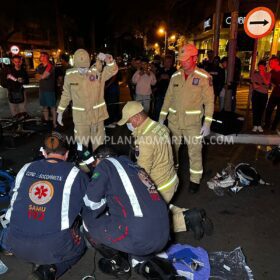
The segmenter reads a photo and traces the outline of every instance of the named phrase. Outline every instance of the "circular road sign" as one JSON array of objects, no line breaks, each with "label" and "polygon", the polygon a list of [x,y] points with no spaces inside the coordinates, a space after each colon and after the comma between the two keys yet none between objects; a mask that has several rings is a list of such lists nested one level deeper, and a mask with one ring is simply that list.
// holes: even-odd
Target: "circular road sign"
[{"label": "circular road sign", "polygon": [[244,26],[245,31],[247,35],[253,38],[261,38],[265,36],[271,32],[274,27],[275,21],[274,13],[269,9],[265,7],[259,7],[250,11],[247,15],[245,19]]},{"label": "circular road sign", "polygon": [[17,55],[19,52],[19,47],[15,45],[11,46],[10,50],[12,54]]}]

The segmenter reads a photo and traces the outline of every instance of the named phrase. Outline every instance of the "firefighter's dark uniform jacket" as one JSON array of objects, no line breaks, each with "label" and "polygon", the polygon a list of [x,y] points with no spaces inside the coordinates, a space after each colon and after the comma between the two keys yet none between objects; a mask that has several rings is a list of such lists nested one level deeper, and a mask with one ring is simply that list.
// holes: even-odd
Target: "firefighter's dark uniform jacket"
[{"label": "firefighter's dark uniform jacket", "polygon": [[84,199],[86,207],[83,212],[83,216],[85,229],[96,243],[101,243],[124,252],[135,255],[146,255],[161,250],[167,243],[169,236],[169,224],[167,206],[158,193],[155,186],[145,171],[127,158],[123,156],[115,158],[113,157],[102,160],[96,168]]},{"label": "firefighter's dark uniform jacket", "polygon": [[71,163],[62,161],[51,163],[44,159],[30,163],[24,165],[17,175],[14,187],[10,206],[6,214],[6,219],[11,220],[4,243],[4,247],[13,253],[18,257],[37,264],[53,264],[72,259],[76,256],[80,255],[84,250],[84,243],[82,238],[79,238],[79,232],[74,232],[72,226],[75,220],[83,206],[83,200],[88,182],[88,177],[81,171]]}]

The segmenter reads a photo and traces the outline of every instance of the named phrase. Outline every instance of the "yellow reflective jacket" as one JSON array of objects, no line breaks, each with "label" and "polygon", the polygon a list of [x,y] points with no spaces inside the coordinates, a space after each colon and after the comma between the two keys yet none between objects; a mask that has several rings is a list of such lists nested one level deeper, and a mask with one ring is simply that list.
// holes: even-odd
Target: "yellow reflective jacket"
[{"label": "yellow reflective jacket", "polygon": [[77,68],[68,69],[64,80],[63,91],[57,111],[62,112],[65,110],[71,100],[73,101],[72,107],[74,124],[81,124],[88,125],[97,123],[108,118],[108,114],[104,98],[104,88],[105,82],[118,72],[118,67],[116,63],[112,62],[104,67],[103,71],[99,72],[95,66],[91,67],[86,74],[80,74]]},{"label": "yellow reflective jacket", "polygon": [[201,69],[196,67],[194,71],[190,74],[186,80],[185,79],[183,68],[179,70],[172,75],[165,98],[160,114],[160,120],[164,120],[168,114],[168,121],[170,122],[180,129],[183,129],[189,126],[196,125],[201,125],[201,118],[205,115],[205,120],[210,126],[214,110],[214,96],[212,83],[212,79],[209,73]]},{"label": "yellow reflective jacket", "polygon": [[133,131],[133,135],[135,138],[135,144],[137,163],[140,167],[144,168],[151,178],[156,185],[158,190],[161,192],[165,190],[178,184],[178,178],[174,166],[173,157],[170,138],[169,131],[167,127],[158,123],[154,121],[149,118],[147,118],[142,124]]}]

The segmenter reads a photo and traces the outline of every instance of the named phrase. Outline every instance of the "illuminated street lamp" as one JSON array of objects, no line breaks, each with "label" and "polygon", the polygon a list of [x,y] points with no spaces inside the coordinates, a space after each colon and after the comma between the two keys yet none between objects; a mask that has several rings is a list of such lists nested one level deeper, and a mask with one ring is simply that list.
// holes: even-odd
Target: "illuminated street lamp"
[{"label": "illuminated street lamp", "polygon": [[162,27],[161,26],[158,30],[158,33],[163,35],[163,33],[165,37],[165,41],[164,54],[166,54],[167,42],[167,31]]}]

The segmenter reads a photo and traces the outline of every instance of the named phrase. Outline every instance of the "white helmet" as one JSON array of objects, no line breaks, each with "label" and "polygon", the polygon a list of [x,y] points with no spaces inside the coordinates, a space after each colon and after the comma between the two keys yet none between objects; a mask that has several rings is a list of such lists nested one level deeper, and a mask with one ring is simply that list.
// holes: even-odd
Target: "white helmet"
[{"label": "white helmet", "polygon": [[90,59],[89,55],[87,51],[83,49],[78,49],[74,54],[74,66],[78,68],[89,68],[90,64]]}]

